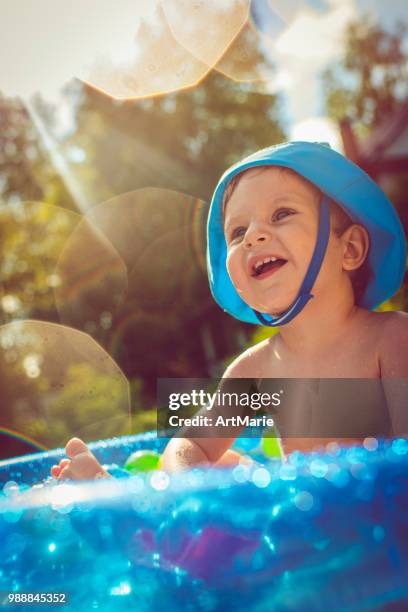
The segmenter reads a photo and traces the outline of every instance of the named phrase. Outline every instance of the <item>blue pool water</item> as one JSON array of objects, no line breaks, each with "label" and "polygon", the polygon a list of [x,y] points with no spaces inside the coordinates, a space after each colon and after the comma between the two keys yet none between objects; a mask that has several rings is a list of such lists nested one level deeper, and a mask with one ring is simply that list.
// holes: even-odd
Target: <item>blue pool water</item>
[{"label": "blue pool water", "polygon": [[[408,442],[397,439],[374,450],[362,447],[335,450],[324,454],[293,454],[287,464],[264,459],[262,465],[204,472],[197,470],[170,478],[162,472],[82,484],[57,484],[50,482],[32,488],[48,476],[51,465],[63,455],[63,451],[53,451],[0,463],[0,591],[33,592],[68,592],[70,602],[60,610],[136,610],[146,612],[182,610],[207,612],[230,609],[243,611],[336,610],[371,610],[408,609]],[[99,442],[91,447],[102,463],[122,465],[131,453],[141,448],[161,451],[165,441],[148,435]]]}]

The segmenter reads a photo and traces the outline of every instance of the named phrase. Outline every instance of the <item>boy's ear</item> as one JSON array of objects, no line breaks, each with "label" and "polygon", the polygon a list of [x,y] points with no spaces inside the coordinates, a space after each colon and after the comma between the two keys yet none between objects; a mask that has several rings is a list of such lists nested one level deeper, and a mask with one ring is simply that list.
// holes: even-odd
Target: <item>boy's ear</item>
[{"label": "boy's ear", "polygon": [[355,270],[361,266],[366,259],[369,247],[369,236],[367,231],[362,225],[354,224],[347,228],[341,236],[341,240],[343,244],[343,269],[349,271]]}]

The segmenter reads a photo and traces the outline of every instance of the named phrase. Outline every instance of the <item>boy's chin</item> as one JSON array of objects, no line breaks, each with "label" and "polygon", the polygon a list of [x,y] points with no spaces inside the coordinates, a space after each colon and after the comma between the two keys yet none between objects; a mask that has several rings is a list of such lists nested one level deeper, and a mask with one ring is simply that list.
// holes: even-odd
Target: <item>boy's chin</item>
[{"label": "boy's chin", "polygon": [[297,296],[295,291],[291,300],[291,294],[285,292],[285,297],[269,296],[270,299],[260,300],[260,296],[256,296],[240,292],[240,296],[247,305],[254,310],[262,314],[275,318],[284,313],[290,308]]},{"label": "boy's chin", "polygon": [[275,318],[283,314],[288,309],[291,304],[284,305],[266,304],[258,304],[255,306],[250,306],[255,310],[263,314],[269,315],[270,317]]}]

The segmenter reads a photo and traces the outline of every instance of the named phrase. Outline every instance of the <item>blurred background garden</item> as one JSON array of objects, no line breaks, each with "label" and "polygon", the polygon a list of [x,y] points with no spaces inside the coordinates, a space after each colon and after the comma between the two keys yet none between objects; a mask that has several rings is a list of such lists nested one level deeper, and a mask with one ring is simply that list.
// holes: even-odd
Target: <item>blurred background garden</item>
[{"label": "blurred background garden", "polygon": [[[207,209],[216,181],[228,166],[252,151],[289,139],[327,141],[362,166],[386,190],[408,231],[408,29],[404,22],[405,0],[292,0],[186,2],[182,0],[156,0],[147,9],[124,3],[122,15],[114,4],[90,2],[84,11],[75,2],[69,16],[46,0],[35,7],[8,6],[0,27],[0,345],[0,458],[62,445],[72,434],[90,440],[154,429],[157,378],[216,378],[239,352],[273,332],[233,320],[216,305],[208,289],[205,260]],[[408,310],[407,277],[399,293],[380,308]]]}]

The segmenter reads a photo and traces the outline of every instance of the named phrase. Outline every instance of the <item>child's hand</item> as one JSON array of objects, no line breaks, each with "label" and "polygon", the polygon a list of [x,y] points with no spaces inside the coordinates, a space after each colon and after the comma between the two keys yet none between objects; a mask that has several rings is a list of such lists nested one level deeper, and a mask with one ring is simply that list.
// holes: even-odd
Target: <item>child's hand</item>
[{"label": "child's hand", "polygon": [[69,459],[62,459],[58,465],[54,465],[51,469],[51,475],[59,480],[71,479],[72,480],[90,480],[103,477],[111,477],[102,467],[84,442],[78,438],[72,438],[65,447],[65,451]]}]

